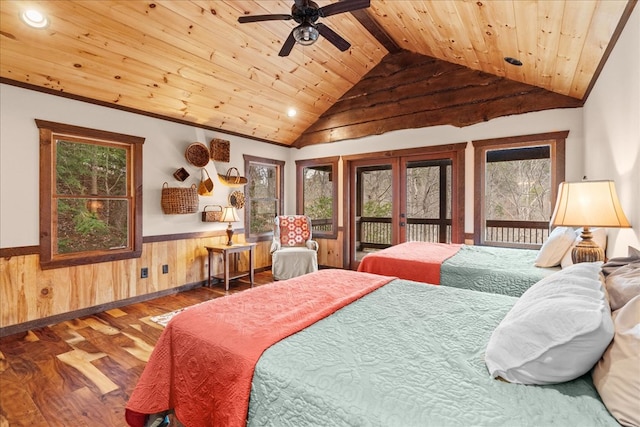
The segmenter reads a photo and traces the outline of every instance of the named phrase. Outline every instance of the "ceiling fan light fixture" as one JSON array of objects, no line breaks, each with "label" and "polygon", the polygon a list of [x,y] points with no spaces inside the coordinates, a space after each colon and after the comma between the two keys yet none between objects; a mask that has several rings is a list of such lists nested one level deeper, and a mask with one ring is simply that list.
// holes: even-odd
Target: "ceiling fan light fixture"
[{"label": "ceiling fan light fixture", "polygon": [[313,25],[309,24],[303,24],[296,27],[293,31],[293,35],[297,43],[306,46],[311,45],[316,42],[319,36],[319,32]]}]

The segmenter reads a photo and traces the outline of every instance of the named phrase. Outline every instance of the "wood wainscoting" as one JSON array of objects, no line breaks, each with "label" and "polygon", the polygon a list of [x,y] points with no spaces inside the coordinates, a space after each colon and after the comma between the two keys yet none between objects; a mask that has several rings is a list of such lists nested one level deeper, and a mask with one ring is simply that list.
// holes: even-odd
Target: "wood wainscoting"
[{"label": "wood wainscoting", "polygon": [[[39,325],[33,321],[42,320],[40,326],[48,324],[47,319],[57,323],[62,320],[60,316],[70,312],[70,317],[77,317],[79,313],[86,314],[167,294],[189,285],[196,286],[206,283],[207,267],[207,256],[206,245],[226,243],[226,233],[216,233],[211,235],[176,239],[172,237],[146,238],[140,258],[44,270],[40,269],[38,253],[8,255],[4,249],[0,263],[0,336],[17,332],[15,326],[29,322],[28,328]],[[271,261],[269,250],[271,241],[259,242],[255,252],[255,268],[259,270],[270,267]],[[215,273],[220,273],[223,267],[221,260],[215,260],[212,268]],[[248,268],[248,254],[240,256],[240,268]],[[141,268],[148,268],[148,278],[141,278]],[[163,274],[162,265],[168,265],[168,272]]]},{"label": "wood wainscoting", "polygon": [[[40,268],[37,246],[22,250],[2,249],[0,261],[0,336],[6,335],[129,304],[203,285],[207,279],[207,256],[206,245],[226,243],[226,233],[215,233],[145,237],[141,258],[44,270]],[[320,249],[318,255],[319,264],[324,267],[342,268],[342,230],[336,240],[318,239]],[[271,267],[270,240],[258,242],[255,251],[255,270],[260,271]],[[215,256],[212,271],[216,274],[223,272],[222,260]],[[241,254],[239,269],[248,269],[248,254]],[[148,278],[141,278],[141,268],[148,268]],[[244,235],[238,232],[234,237],[244,242]],[[168,273],[162,274],[162,265],[168,265]]]}]

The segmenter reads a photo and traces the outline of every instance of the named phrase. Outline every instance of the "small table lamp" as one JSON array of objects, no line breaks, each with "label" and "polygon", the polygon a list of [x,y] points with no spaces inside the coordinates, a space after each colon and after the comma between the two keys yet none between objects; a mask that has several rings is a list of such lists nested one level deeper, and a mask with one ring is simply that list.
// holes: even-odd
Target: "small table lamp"
[{"label": "small table lamp", "polygon": [[232,206],[228,206],[224,208],[220,221],[221,222],[228,222],[228,227],[226,231],[228,238],[227,246],[233,246],[232,237],[234,232],[233,231],[231,223],[239,221],[239,218],[237,214],[236,209]]},{"label": "small table lamp", "polygon": [[550,226],[584,227],[581,236],[581,241],[572,249],[572,259],[574,263],[604,261],[604,250],[593,241],[589,227],[631,228],[631,226],[623,211],[617,196],[614,181],[583,181],[581,182],[562,182],[559,187],[557,199]]}]

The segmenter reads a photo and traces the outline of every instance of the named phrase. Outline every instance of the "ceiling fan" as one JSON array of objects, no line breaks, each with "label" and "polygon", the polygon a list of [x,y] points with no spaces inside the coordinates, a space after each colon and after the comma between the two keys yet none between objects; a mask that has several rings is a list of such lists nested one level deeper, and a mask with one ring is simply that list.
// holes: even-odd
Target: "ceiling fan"
[{"label": "ceiling fan", "polygon": [[367,8],[370,6],[370,0],[343,0],[326,6],[320,7],[312,0],[296,0],[291,10],[291,14],[279,14],[257,15],[242,16],[238,18],[238,23],[244,23],[275,20],[295,20],[299,25],[293,29],[284,43],[278,55],[282,57],[289,55],[296,42],[302,45],[312,45],[318,38],[320,34],[324,37],[341,51],[346,51],[352,45],[334,31],[322,23],[316,23],[319,18],[360,9]]}]

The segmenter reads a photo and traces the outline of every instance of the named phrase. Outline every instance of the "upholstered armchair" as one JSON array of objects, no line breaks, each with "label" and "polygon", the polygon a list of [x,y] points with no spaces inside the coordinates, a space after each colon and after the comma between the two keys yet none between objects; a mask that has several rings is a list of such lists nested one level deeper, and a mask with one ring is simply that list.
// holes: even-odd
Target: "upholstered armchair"
[{"label": "upholstered armchair", "polygon": [[272,261],[272,271],[274,280],[283,280],[309,273],[318,270],[317,255],[318,245],[316,241],[312,240],[312,230],[310,218],[304,215],[283,215],[275,217],[274,224],[274,235],[271,247]]}]

